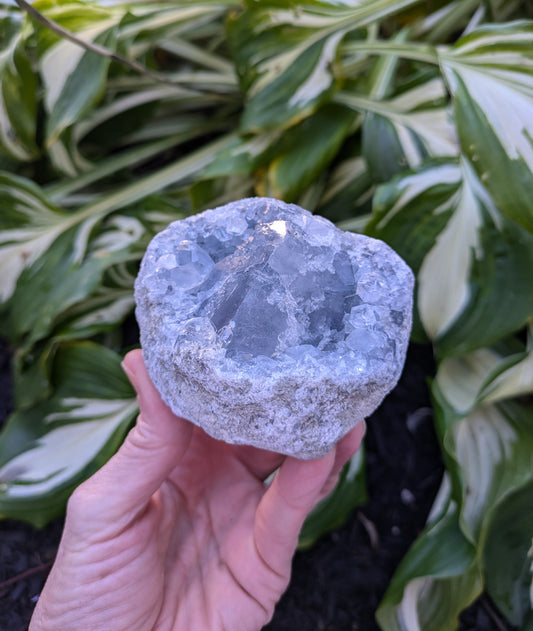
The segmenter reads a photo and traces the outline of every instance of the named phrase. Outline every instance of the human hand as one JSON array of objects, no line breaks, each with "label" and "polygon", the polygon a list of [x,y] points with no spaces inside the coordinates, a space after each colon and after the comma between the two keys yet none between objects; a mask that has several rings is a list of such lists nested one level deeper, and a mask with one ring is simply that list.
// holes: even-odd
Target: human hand
[{"label": "human hand", "polygon": [[[203,430],[175,416],[163,402],[148,375],[140,351],[133,351],[124,358],[124,367],[137,392],[141,412],[136,424],[115,456],[75,491],[69,500],[64,530],[55,562],[32,617],[29,631],[257,631],[271,619],[276,604],[289,583],[291,563],[303,521],[315,505],[332,490],[342,467],[359,447],[365,430],[363,422],[342,439],[332,451],[322,458],[305,461],[250,447],[230,445],[209,437]],[[263,482],[279,466],[279,470],[270,486]]]}]

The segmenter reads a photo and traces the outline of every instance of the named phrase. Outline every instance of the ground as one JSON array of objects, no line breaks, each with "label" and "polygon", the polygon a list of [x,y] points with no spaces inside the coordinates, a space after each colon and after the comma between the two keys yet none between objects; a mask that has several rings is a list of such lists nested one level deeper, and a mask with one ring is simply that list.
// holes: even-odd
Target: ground
[{"label": "ground", "polygon": [[[439,486],[443,471],[439,448],[435,434],[426,379],[433,373],[432,355],[429,348],[411,345],[404,372],[399,384],[369,421],[366,442],[369,501],[355,512],[342,528],[325,536],[311,549],[295,555],[291,583],[266,631],[380,631],[373,616],[395,569],[416,536],[423,528],[428,512]],[[0,631],[24,631],[54,557],[61,533],[62,521],[57,520],[41,531],[15,521],[0,521]],[[459,631],[511,631],[487,596],[483,596],[462,615]],[[0,342],[0,426],[11,407],[11,387],[8,347]]]}]

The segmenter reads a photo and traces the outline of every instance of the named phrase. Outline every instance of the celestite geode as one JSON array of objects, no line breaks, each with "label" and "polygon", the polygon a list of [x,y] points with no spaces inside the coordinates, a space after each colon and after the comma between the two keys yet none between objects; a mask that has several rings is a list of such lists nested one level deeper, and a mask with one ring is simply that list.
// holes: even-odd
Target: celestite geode
[{"label": "celestite geode", "polygon": [[297,206],[266,198],[248,198],[173,223],[152,240],[144,257],[134,289],[144,358],[153,382],[172,411],[203,428],[211,436],[234,444],[246,444],[302,458],[320,457],[361,420],[370,415],[397,382],[403,368],[411,325],[414,276],[403,260],[383,242],[337,229],[332,223]]}]

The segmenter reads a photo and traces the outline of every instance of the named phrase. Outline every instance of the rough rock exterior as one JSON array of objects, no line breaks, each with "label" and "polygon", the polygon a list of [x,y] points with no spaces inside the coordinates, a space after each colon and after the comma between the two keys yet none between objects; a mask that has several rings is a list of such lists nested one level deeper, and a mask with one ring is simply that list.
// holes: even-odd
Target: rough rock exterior
[{"label": "rough rock exterior", "polygon": [[173,223],[152,240],[143,259],[135,290],[143,354],[151,377],[166,403],[177,414],[202,427],[211,436],[234,444],[246,444],[302,458],[320,457],[361,420],[370,415],[397,382],[403,368],[411,325],[414,276],[403,260],[383,242],[337,229],[332,223],[297,206],[266,198],[248,198]]}]

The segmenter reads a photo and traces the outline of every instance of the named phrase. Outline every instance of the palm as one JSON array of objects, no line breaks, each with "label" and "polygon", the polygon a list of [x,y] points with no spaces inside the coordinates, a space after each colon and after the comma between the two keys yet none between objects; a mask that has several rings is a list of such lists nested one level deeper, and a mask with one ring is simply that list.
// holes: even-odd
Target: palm
[{"label": "palm", "polygon": [[[167,561],[166,590],[170,598],[163,605],[173,611],[169,618],[177,620],[176,629],[257,629],[268,621],[279,597],[288,584],[290,573],[290,557],[274,567],[260,555],[259,549],[268,555],[260,524],[256,518],[258,507],[265,493],[264,477],[282,463],[280,456],[246,448],[236,448],[213,440],[200,430],[195,429],[190,446],[181,463],[171,473],[168,485],[164,491],[169,497],[170,510],[175,512],[178,528],[168,528],[169,547],[173,552],[173,557]],[[202,585],[202,589],[191,589],[191,585]]]}]

